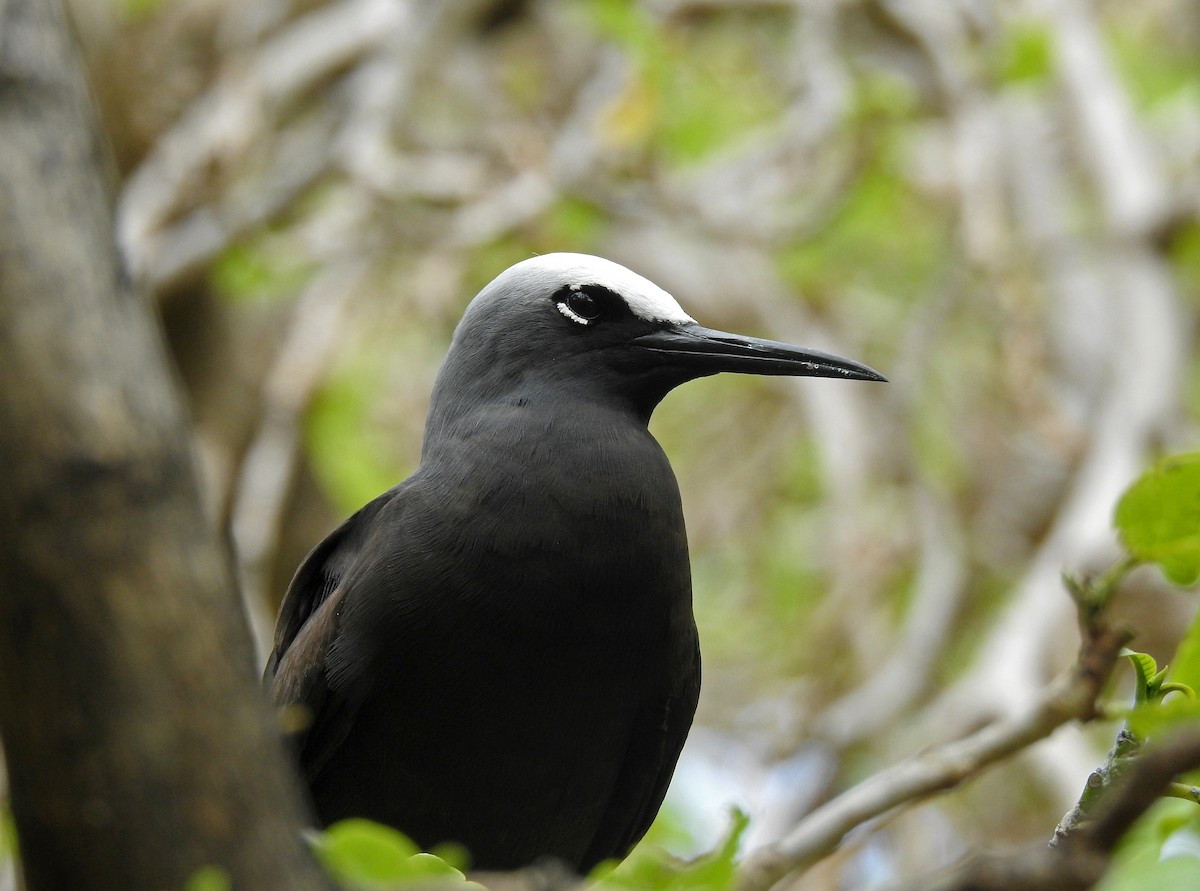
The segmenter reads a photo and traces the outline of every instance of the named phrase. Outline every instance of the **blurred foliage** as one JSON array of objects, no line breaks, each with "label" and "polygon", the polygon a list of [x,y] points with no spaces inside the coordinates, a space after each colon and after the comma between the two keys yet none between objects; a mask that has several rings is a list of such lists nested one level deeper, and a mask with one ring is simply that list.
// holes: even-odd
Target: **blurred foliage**
[{"label": "blurred foliage", "polygon": [[[879,311],[899,315],[904,304],[895,302],[921,300],[950,257],[951,233],[941,209],[924,198],[901,174],[901,149],[894,145],[874,146],[869,144],[862,147],[867,160],[850,189],[813,238],[780,248],[776,263],[783,279],[820,305],[848,292],[887,293],[889,298]],[[895,81],[884,78],[871,81],[864,88],[865,116],[870,117],[886,109],[892,125],[902,123],[905,95]],[[902,132],[888,131],[883,135],[897,140]]]},{"label": "blurred foliage", "polygon": [[[689,3],[676,0],[413,4],[403,29],[373,40],[380,26],[304,31],[310,17],[355,8],[340,2],[245,4],[230,0],[74,0],[96,87],[127,174],[135,179],[165,143],[197,160],[149,203],[152,235],[218,231],[211,254],[159,286],[168,315],[217,295],[213,326],[177,325],[179,361],[204,361],[189,380],[219,515],[232,510],[238,465],[270,406],[262,385],[299,294],[322,271],[365,267],[318,382],[295,420],[300,471],[280,519],[276,599],[300,556],[334,524],[416,468],[429,389],[462,307],[497,272],[532,253],[566,249],[610,255],[660,283],[703,323],[826,348],[869,362],[893,379],[887,387],[733,379],[699,381],[669,396],[652,420],[683,489],[706,668],[701,721],[739,739],[762,775],[735,777],[741,803],[781,760],[809,754],[823,767],[789,779],[788,800],[730,833],[707,878],[651,854],[716,846],[683,808],[666,811],[628,871],[676,887],[717,887],[730,841],[751,844],[877,767],[1013,709],[1071,655],[1073,615],[1053,576],[1108,565],[1119,547],[1105,519],[1129,478],[1163,452],[1196,448],[1200,384],[1194,328],[1200,292],[1200,23],[1187,0],[1089,4],[1068,22],[1053,3]],[[872,867],[885,878],[967,847],[1045,838],[1087,767],[1079,753],[1105,746],[1103,735],[1020,760],[990,792],[962,789],[930,806],[941,822],[905,816],[880,829]],[[1160,465],[1122,501],[1116,524],[1129,551],[1183,583],[1200,571],[1190,543],[1192,460]],[[1128,600],[1145,657],[1170,668],[1166,680],[1200,689],[1200,626],[1194,603],[1152,573],[1132,573],[1114,600]],[[1158,807],[1123,848],[1111,888],[1130,888],[1139,870],[1187,871],[1188,858],[1157,859],[1177,803]],[[828,715],[883,672],[912,673],[908,697],[887,720],[832,726]],[[340,843],[401,869],[414,856],[392,840],[352,836]],[[280,96],[271,89],[355,38],[363,43]],[[1160,727],[1193,715],[1184,696],[1169,696],[1147,720]],[[981,665],[981,654],[1008,653],[1000,634],[1025,636],[1014,662]],[[1147,181],[1148,210],[1145,220],[1116,206]],[[208,137],[186,124],[215,106],[222,112]],[[1079,90],[1081,57],[1102,75]]]},{"label": "blurred foliage", "polygon": [[1170,246],[1170,253],[1174,269],[1186,287],[1187,291],[1194,298],[1200,294],[1200,225],[1192,223],[1183,226],[1175,234]]},{"label": "blurred foliage", "polygon": [[387,355],[367,347],[350,353],[318,393],[309,411],[306,431],[308,452],[314,471],[342,512],[349,514],[394,485],[415,468],[415,463],[407,466],[399,461],[397,446],[378,423],[373,423],[379,395],[379,383],[388,368]]},{"label": "blurred foliage", "polygon": [[1164,800],[1154,806],[1121,843],[1109,872],[1096,887],[1097,891],[1190,891],[1200,885],[1200,852],[1194,850],[1188,854],[1181,850],[1168,857],[1171,839],[1179,840],[1200,831],[1200,819],[1195,805],[1178,801]]},{"label": "blurred foliage", "polygon": [[[1190,540],[1200,499],[1200,455],[1189,453],[1161,459],[1126,490],[1114,513],[1114,523],[1132,558],[1097,582],[1106,600],[1138,562],[1156,563],[1175,584],[1192,586],[1199,576],[1190,566],[1200,552],[1200,542]],[[1164,738],[1180,728],[1200,725],[1200,707],[1195,692],[1200,673],[1195,657],[1200,644],[1200,613],[1180,644],[1174,669],[1162,667],[1148,654],[1123,649],[1135,674],[1133,708],[1106,766],[1113,769],[1105,784],[1112,781],[1135,756],[1142,741]],[[1101,889],[1194,887],[1200,873],[1200,807],[1165,800],[1145,814],[1125,840]],[[1089,782],[1082,799],[1093,807],[1103,790]]]},{"label": "blurred foliage", "polygon": [[1178,647],[1170,676],[1173,681],[1187,685],[1194,690],[1200,690],[1200,612],[1194,619]]},{"label": "blurred foliage", "polygon": [[282,238],[272,239],[268,233],[252,242],[233,244],[213,262],[210,273],[213,286],[222,296],[234,301],[253,301],[268,302],[291,298],[312,274],[312,266],[303,262],[292,245]]},{"label": "blurred foliage", "polygon": [[204,867],[191,876],[185,886],[183,891],[232,891],[232,883],[228,874],[222,869],[215,867]]},{"label": "blurred foliage", "polygon": [[1200,452],[1166,458],[1136,482],[1123,496],[1116,509],[1115,521],[1125,546],[1136,559],[1158,565],[1173,584],[1190,587],[1200,578]]},{"label": "blurred foliage", "polygon": [[1149,112],[1175,101],[1195,101],[1200,87],[1200,63],[1186,33],[1165,33],[1155,28],[1119,26],[1114,24],[1105,32],[1106,39],[1125,84],[1134,100],[1141,109]]},{"label": "blurred foliage", "polygon": [[735,886],[737,859],[750,818],[741,811],[735,810],[730,813],[730,826],[725,836],[713,851],[685,863],[662,857],[660,853],[639,848],[635,854],[614,869],[602,866],[594,872],[592,878],[597,879],[599,888],[642,889],[657,889],[661,891],[728,891]]},{"label": "blurred foliage", "polygon": [[[1138,685],[1135,689],[1136,704],[1129,721],[1130,726],[1140,737],[1151,738],[1169,733],[1172,729],[1190,724],[1200,723],[1200,701],[1194,693],[1200,689],[1200,613],[1197,613],[1182,640],[1170,665],[1159,670],[1154,660],[1144,654],[1135,654],[1144,665],[1138,669]],[[1141,687],[1142,681],[1147,672],[1152,672],[1146,682],[1153,690],[1143,693]],[[1179,695],[1167,696],[1171,692]]]},{"label": "blurred foliage", "polygon": [[669,166],[699,161],[761,125],[770,122],[783,110],[785,97],[765,60],[779,58],[785,32],[771,15],[747,17],[736,23],[737,40],[730,40],[731,23],[719,20],[702,21],[692,27],[664,30],[640,5],[630,0],[598,0],[582,5],[598,34],[624,49],[636,65],[636,75],[614,101],[600,123],[607,143],[622,149],[644,147],[660,155]]},{"label": "blurred foliage", "polygon": [[147,17],[160,10],[161,6],[169,0],[112,0],[115,6],[129,21],[135,21]]},{"label": "blurred foliage", "polygon": [[424,853],[404,835],[389,827],[363,819],[350,819],[338,822],[315,837],[315,851],[321,862],[342,887],[361,890],[402,888],[408,886],[427,887],[432,884],[454,887],[480,889],[479,884],[467,882],[462,871],[465,866],[465,853],[447,846],[433,853]]},{"label": "blurred foliage", "polygon": [[1044,24],[1028,20],[1017,20],[1010,23],[1005,31],[998,56],[997,71],[1000,82],[1008,84],[1046,84],[1052,72],[1055,48],[1053,35]]},{"label": "blurred foliage", "polygon": [[0,877],[15,871],[15,863],[18,851],[15,824],[6,800],[0,810]]}]

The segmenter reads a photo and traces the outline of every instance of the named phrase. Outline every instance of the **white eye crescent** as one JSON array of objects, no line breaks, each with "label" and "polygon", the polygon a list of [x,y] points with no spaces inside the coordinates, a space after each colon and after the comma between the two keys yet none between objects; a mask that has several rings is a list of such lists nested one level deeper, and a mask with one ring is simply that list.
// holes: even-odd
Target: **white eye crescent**
[{"label": "white eye crescent", "polygon": [[570,320],[586,326],[596,322],[602,314],[603,307],[600,300],[594,295],[582,289],[572,289],[556,302],[560,312]]}]

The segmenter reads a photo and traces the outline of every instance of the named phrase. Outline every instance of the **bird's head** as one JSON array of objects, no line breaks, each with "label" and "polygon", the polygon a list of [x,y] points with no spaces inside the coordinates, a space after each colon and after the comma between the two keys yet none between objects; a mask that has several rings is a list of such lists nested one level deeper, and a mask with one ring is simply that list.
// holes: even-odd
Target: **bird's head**
[{"label": "bird's head", "polygon": [[482,290],[471,303],[457,329],[433,397],[459,401],[534,392],[561,397],[615,400],[631,406],[644,420],[667,392],[688,380],[722,372],[821,377],[882,381],[886,378],[861,363],[806,348],[704,328],[691,318],[669,293],[643,277],[614,262],[585,254],[555,253],[529,258],[508,268]]}]

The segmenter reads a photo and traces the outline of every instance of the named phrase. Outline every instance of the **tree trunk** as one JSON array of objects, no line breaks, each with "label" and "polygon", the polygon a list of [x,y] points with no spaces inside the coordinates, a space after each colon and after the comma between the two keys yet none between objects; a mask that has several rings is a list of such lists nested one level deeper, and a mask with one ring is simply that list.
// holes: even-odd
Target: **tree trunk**
[{"label": "tree trunk", "polygon": [[251,646],[227,559],[203,513],[182,411],[152,312],[123,273],[114,248],[107,150],[90,101],[80,59],[58,0],[0,0],[0,469],[0,724],[26,881],[31,891],[71,888],[121,891],[180,888],[197,869],[210,864],[226,871],[235,888],[302,889],[328,886],[299,839],[303,806],[254,676]]}]

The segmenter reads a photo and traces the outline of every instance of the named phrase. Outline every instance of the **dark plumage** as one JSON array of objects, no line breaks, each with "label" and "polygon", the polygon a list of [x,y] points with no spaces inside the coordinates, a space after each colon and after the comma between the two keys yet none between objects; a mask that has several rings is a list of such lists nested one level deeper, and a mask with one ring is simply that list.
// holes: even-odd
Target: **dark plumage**
[{"label": "dark plumage", "polygon": [[722,370],[882,379],[864,365],[798,348],[713,332],[696,325],[664,291],[618,265],[582,254],[537,257],[506,270],[473,301],[459,326],[433,392],[420,467],[412,477],[369,503],[315,548],[298,570],[283,603],[266,676],[276,703],[305,705],[312,720],[297,741],[300,761],[321,823],[359,815],[396,826],[425,847],[452,840],[465,844],[478,868],[511,869],[551,855],[581,873],[605,859],[623,857],[644,834],[661,803],[695,711],[701,674],[683,516],[675,478],[664,454],[646,428],[652,409],[670,389],[687,380]]}]

